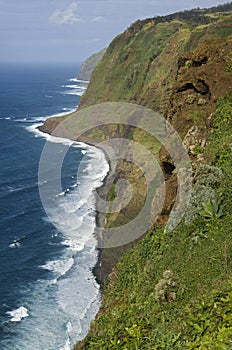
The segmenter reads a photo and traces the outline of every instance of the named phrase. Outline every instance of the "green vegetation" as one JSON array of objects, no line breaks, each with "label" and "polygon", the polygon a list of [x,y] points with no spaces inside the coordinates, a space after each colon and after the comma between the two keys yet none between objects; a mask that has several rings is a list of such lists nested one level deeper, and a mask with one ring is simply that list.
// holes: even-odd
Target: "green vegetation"
[{"label": "green vegetation", "polygon": [[[145,106],[167,118],[184,140],[192,161],[194,170],[192,194],[186,213],[181,223],[171,232],[164,227],[175,198],[176,184],[175,171],[165,173],[167,191],[164,207],[156,227],[152,228],[141,240],[122,247],[102,250],[99,278],[101,282],[113,270],[106,282],[101,309],[87,336],[75,349],[126,350],[217,350],[232,349],[232,277],[232,215],[231,211],[232,191],[232,166],[231,162],[232,142],[232,103],[231,84],[232,34],[232,2],[212,9],[197,9],[135,22],[123,33],[115,38],[94,70],[87,90],[81,99],[80,108],[84,115],[86,107],[107,102],[129,102]],[[135,217],[140,211],[146,196],[146,186],[142,171],[131,162],[119,161],[114,175],[116,181],[121,178],[129,180],[135,194],[130,202],[123,210],[106,215],[106,227],[121,226]],[[130,127],[124,129],[122,125],[110,124],[98,129],[93,129],[84,136],[83,141],[91,143],[95,140],[102,140],[120,137],[139,142],[164,163],[170,164],[170,157],[155,139],[142,130]],[[59,123],[58,117],[48,120],[41,129],[52,132]],[[116,182],[108,188],[107,199],[113,201],[116,195]],[[60,133],[68,138],[68,133],[61,129]]]},{"label": "green vegetation", "polygon": [[206,115],[206,112],[201,110],[196,110],[198,111],[194,111],[191,115],[191,117],[196,125],[200,124],[198,123],[205,119]]},{"label": "green vegetation", "polygon": [[197,186],[207,186],[215,191],[221,197],[219,202],[213,202],[219,209],[223,204],[223,215],[211,215],[207,217],[198,214],[188,226],[184,221],[172,232],[166,234],[162,227],[155,228],[149,232],[143,240],[138,243],[134,249],[126,254],[117,265],[106,286],[101,309],[96,320],[92,322],[91,329],[85,340],[74,349],[140,349],[156,349],[175,350],[179,349],[220,350],[231,348],[232,332],[232,281],[231,277],[232,269],[232,216],[231,211],[232,189],[232,166],[231,162],[232,144],[232,94],[218,101],[217,108],[212,121],[212,133],[205,153],[212,165],[204,165],[197,169],[195,176]]},{"label": "green vegetation", "polygon": [[[142,105],[164,114],[183,138],[193,128],[189,143],[195,153],[192,157],[194,168],[194,184],[189,206],[181,223],[171,232],[162,225],[158,225],[149,231],[142,240],[129,246],[130,252],[126,246],[115,249],[106,249],[101,252],[102,269],[108,273],[121,256],[120,260],[114,268],[105,285],[102,305],[96,320],[92,322],[90,332],[84,340],[75,346],[75,350],[82,349],[163,350],[217,350],[232,349],[232,277],[232,215],[231,211],[232,191],[232,134],[232,94],[229,93],[231,88],[231,17],[232,3],[207,10],[195,10],[136,22],[123,33],[114,39],[108,48],[104,56],[95,69],[88,90],[81,98],[81,108],[109,101],[125,101]],[[142,175],[127,162],[118,164],[116,175],[125,174],[136,190],[136,195],[125,209],[107,217],[107,226],[112,227],[126,223],[138,213],[144,200],[145,187]],[[125,136],[140,143],[157,155],[160,144],[142,131],[130,129]],[[108,198],[112,200],[116,194],[114,184],[109,191]],[[168,188],[171,192],[176,184],[171,177],[171,183]],[[161,160],[167,161],[161,150],[159,154]],[[107,128],[107,136],[110,137],[114,134]]]},{"label": "green vegetation", "polygon": [[194,185],[192,191],[191,196],[185,217],[185,223],[188,224],[192,223],[198,216],[199,214],[204,217],[221,217],[222,213],[221,202],[218,198],[217,190],[220,186],[221,181],[223,175],[221,169],[214,166],[210,166],[206,164],[199,166],[196,171],[194,178]]},{"label": "green vegetation", "polygon": [[175,301],[177,297],[178,281],[178,280],[172,271],[168,270],[163,273],[163,278],[156,284],[155,289],[155,300],[160,303],[166,302],[170,302]]},{"label": "green vegetation", "polygon": [[221,200],[217,199],[213,199],[206,202],[203,202],[202,205],[203,209],[199,211],[199,214],[205,218],[210,219],[215,218],[219,218],[219,219],[223,216],[223,212],[221,204]]},{"label": "green vegetation", "polygon": [[[117,36],[109,46],[101,60],[93,72],[91,81],[87,93],[82,96],[80,106],[81,108],[95,104],[110,101],[123,101],[137,103],[148,107],[158,111],[164,112],[168,104],[173,83],[175,79],[177,62],[180,55],[185,52],[196,48],[201,42],[205,42],[207,39],[227,37],[232,34],[231,21],[231,14],[232,4],[230,3],[218,7],[202,10],[198,9],[189,11],[185,11],[165,16],[161,16],[135,22],[123,33]],[[226,68],[230,71],[230,57]]]}]

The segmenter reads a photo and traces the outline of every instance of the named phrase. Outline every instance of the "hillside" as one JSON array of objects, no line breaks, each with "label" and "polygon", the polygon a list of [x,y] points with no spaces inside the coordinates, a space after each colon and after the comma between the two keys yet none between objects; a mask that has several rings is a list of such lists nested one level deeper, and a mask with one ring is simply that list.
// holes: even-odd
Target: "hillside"
[{"label": "hillside", "polygon": [[[94,71],[87,91],[82,98],[80,109],[97,103],[120,101],[136,103],[160,112],[169,120],[181,136],[191,158],[194,171],[194,181],[193,196],[186,214],[180,225],[169,233],[161,224],[151,228],[144,238],[120,260],[111,273],[105,287],[102,306],[96,320],[92,323],[90,332],[84,341],[78,344],[75,349],[229,349],[232,333],[231,307],[232,303],[232,283],[231,276],[232,268],[231,191],[232,97],[231,93],[232,83],[232,31],[231,27],[232,5],[207,10],[199,10],[136,22],[122,34],[115,38],[108,48],[103,58]],[[101,276],[105,277],[122,253],[133,246],[120,248],[104,249],[101,253]],[[176,179],[174,173],[166,177],[167,195],[159,223],[165,223],[175,198]],[[134,207],[131,203],[122,212],[107,217],[108,226],[120,225],[130,218]],[[137,131],[132,133],[134,140],[139,140],[149,148],[154,141]],[[164,147],[155,151],[163,164],[171,164],[170,156]],[[128,165],[119,162],[116,171],[117,175],[128,173]],[[141,179],[136,170],[133,175],[129,174],[139,189]],[[110,136],[110,127],[105,130]]]},{"label": "hillside", "polygon": [[[180,224],[172,231],[165,227],[176,199],[178,187],[178,172],[175,168],[169,152],[153,137],[140,129],[113,124],[105,125],[80,136],[80,140],[92,143],[120,137],[141,143],[159,161],[164,173],[166,188],[165,201],[156,225],[151,227],[140,240],[121,247],[102,249],[100,253],[100,264],[95,271],[101,283],[109,276],[104,289],[102,306],[96,319],[92,324],[88,336],[74,349],[167,349],[211,349],[222,350],[231,348],[232,330],[232,278],[232,237],[231,220],[232,180],[231,174],[232,128],[232,3],[210,9],[186,11],[162,17],[158,17],[136,22],[112,41],[103,57],[94,70],[87,90],[81,99],[79,110],[84,112],[87,107],[107,102],[128,102],[146,107],[164,116],[172,125],[181,137],[191,160],[193,169],[193,187],[191,200],[186,213]],[[140,211],[146,196],[144,189],[144,176],[132,162],[118,161],[105,186],[99,193],[109,200],[114,200],[116,183],[120,178],[129,180],[135,190],[132,198],[125,208],[101,218],[107,227],[118,227],[131,221]],[[62,119],[52,118],[47,120],[41,129],[51,133]],[[55,132],[68,137],[67,130],[61,128]]]},{"label": "hillside", "polygon": [[[98,103],[110,101],[123,101],[135,103],[142,105],[157,111],[165,112],[169,103],[169,98],[172,92],[172,87],[176,77],[179,56],[183,53],[196,48],[199,44],[208,40],[209,42],[214,38],[224,38],[231,34],[231,15],[227,12],[220,16],[215,13],[206,12],[205,15],[203,10],[197,10],[195,11],[187,11],[164,17],[159,17],[136,22],[123,33],[114,39],[107,49],[106,53],[100,63],[94,71],[87,93],[82,97],[80,107],[84,107]],[[228,10],[229,6],[224,9]]]},{"label": "hillside", "polygon": [[[80,109],[99,103],[119,101],[134,103],[150,108],[163,114],[173,125],[185,141],[194,166],[202,159],[201,145],[206,143],[210,117],[216,106],[217,99],[223,97],[231,88],[231,75],[229,71],[231,63],[231,11],[231,4],[219,7],[222,12],[218,13],[218,9],[186,11],[172,15],[139,21],[135,23],[124,32],[113,40],[102,59],[94,71],[87,91],[82,97],[80,104]],[[107,217],[108,224],[115,226],[126,222],[141,209],[139,204],[144,202],[144,193],[142,189],[134,194],[134,198],[122,212]],[[126,247],[103,251],[101,275],[103,280],[123,252],[132,247]],[[165,222],[172,207],[176,192],[175,186],[176,182],[175,175],[166,179],[167,194],[159,222]],[[127,173],[137,189],[141,188],[142,178],[136,171],[121,163],[116,170],[118,178],[125,177]],[[134,135],[133,139],[143,143],[147,147],[153,147],[154,140],[150,140],[149,136],[142,134],[137,131]],[[170,160],[164,149],[159,151],[159,158],[164,164]],[[109,138],[113,135],[108,125],[103,132]]]},{"label": "hillside", "polygon": [[184,220],[174,231],[168,233],[161,227],[157,227],[149,231],[144,239],[132,250],[123,257],[113,270],[105,288],[102,305],[96,320],[92,322],[91,329],[85,340],[77,345],[74,349],[145,349],[149,350],[198,349],[222,350],[230,349],[232,333],[232,282],[231,278],[232,268],[232,229],[231,225],[232,173],[231,161],[232,143],[231,131],[232,127],[232,94],[222,99],[218,100],[216,109],[213,114],[211,126],[211,134],[208,145],[204,150],[204,155],[210,165],[203,165],[195,172],[195,183],[193,195],[193,200]]}]

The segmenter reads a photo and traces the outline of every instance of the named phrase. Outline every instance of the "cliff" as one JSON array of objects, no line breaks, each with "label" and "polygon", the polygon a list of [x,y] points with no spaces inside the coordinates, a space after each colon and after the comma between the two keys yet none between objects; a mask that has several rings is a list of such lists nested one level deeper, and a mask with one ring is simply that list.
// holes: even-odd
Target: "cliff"
[{"label": "cliff", "polygon": [[91,77],[93,71],[98,62],[101,60],[106,50],[107,49],[104,49],[92,55],[84,61],[77,75],[77,79],[83,80],[85,81],[89,81]]},{"label": "cliff", "polygon": [[[228,349],[232,334],[232,324],[230,315],[232,303],[231,291],[232,253],[231,205],[232,193],[231,161],[232,81],[232,3],[211,9],[186,11],[171,15],[138,21],[112,41],[103,57],[94,70],[86,93],[82,96],[79,109],[83,111],[90,106],[107,102],[128,102],[147,107],[165,117],[172,125],[181,137],[191,160],[193,168],[193,187],[191,200],[186,214],[180,224],[171,233],[164,228],[177,196],[178,176],[169,152],[155,139],[140,129],[109,124],[82,136],[91,143],[121,137],[141,143],[160,161],[166,183],[166,194],[164,204],[157,223],[140,240],[119,248],[108,248],[101,251],[101,263],[96,274],[103,280],[110,274],[104,293],[102,307],[85,340],[77,345],[76,349]],[[133,197],[126,207],[106,216],[105,227],[116,227],[130,222],[140,211],[145,199],[144,176],[132,162],[119,161],[115,168],[113,183],[109,181],[100,193],[109,200],[114,199],[116,182],[121,178],[129,180],[135,189]],[[56,117],[45,122],[43,130],[51,133],[59,122]]]},{"label": "cliff", "polygon": [[[202,150],[206,144],[208,136],[211,115],[215,109],[217,99],[224,96],[231,88],[231,75],[228,70],[231,63],[231,11],[231,5],[218,8],[227,11],[218,13],[218,9],[187,11],[164,17],[154,18],[136,22],[123,33],[114,39],[108,48],[103,58],[93,72],[91,81],[86,92],[80,102],[80,109],[99,103],[119,101],[134,103],[147,107],[164,115],[173,125],[184,140],[195,168],[198,163],[203,161]],[[138,191],[134,198],[124,210],[119,213],[107,216],[108,224],[113,226],[129,221],[135,207],[139,208],[138,204],[144,201],[143,191]],[[165,222],[175,200],[176,192],[176,175],[170,176],[166,173],[166,198],[161,215],[158,222]],[[103,251],[101,275],[104,280],[123,252],[132,247],[126,247]],[[155,144],[148,136],[137,131],[132,137],[135,141],[138,140],[147,146]],[[128,169],[128,165],[120,163],[116,170],[119,178],[131,173],[133,169]],[[136,188],[140,188],[143,181],[138,172],[134,171],[133,175],[129,176]],[[159,152],[159,159],[163,163],[170,163],[170,158],[163,147]],[[109,139],[113,134],[108,126],[104,133]],[[155,154],[159,151],[155,148]]]},{"label": "cliff", "polygon": [[[164,17],[159,17],[136,22],[123,33],[114,39],[107,49],[106,53],[94,71],[87,91],[82,98],[80,105],[81,108],[98,103],[110,101],[122,101],[136,103],[160,112],[165,113],[168,106],[178,67],[178,61],[181,54],[194,49],[207,40],[210,41],[214,38],[225,38],[231,34],[231,19],[230,14],[225,13],[221,15],[204,10],[196,10],[194,11],[187,11]],[[221,10],[231,10],[229,5]]]},{"label": "cliff", "polygon": [[[96,319],[92,324],[88,336],[74,348],[77,349],[228,349],[232,333],[232,323],[229,315],[232,303],[231,292],[232,253],[231,206],[232,187],[231,168],[232,75],[231,64],[232,60],[231,13],[232,8],[231,3],[224,7],[186,12],[165,17],[136,22],[122,34],[115,38],[108,48],[103,58],[94,71],[86,94],[82,97],[80,109],[94,104],[112,101],[123,101],[139,104],[160,112],[168,119],[182,137],[193,165],[193,181],[194,185],[190,205],[182,222],[171,232],[164,230],[162,224],[166,222],[176,196],[177,183],[175,171],[169,173],[172,162],[170,155],[164,147],[157,147],[154,151],[163,166],[166,180],[166,200],[157,226],[150,229],[142,240],[131,246],[121,248],[105,249],[101,252],[101,272],[103,277],[108,274],[120,255],[124,255],[113,269],[105,287],[102,306]],[[107,216],[107,224],[112,227],[127,222],[133,212],[134,204],[117,214]],[[139,193],[141,174],[120,162],[115,170],[117,175],[123,174],[134,181]],[[139,131],[131,131],[130,137],[141,142],[151,148],[156,142]],[[109,126],[106,133],[109,137],[113,137]]]}]

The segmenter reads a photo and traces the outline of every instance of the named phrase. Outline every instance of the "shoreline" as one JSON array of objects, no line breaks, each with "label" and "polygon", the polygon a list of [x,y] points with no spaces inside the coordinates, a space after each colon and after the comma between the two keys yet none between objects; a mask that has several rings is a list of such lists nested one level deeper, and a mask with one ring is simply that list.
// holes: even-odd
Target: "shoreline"
[{"label": "shoreline", "polygon": [[[45,123],[38,125],[34,128],[43,134],[60,138],[58,137],[74,142],[86,144],[87,146],[94,147],[100,150],[104,155],[104,157],[109,166],[109,170],[104,178],[100,187],[95,188],[94,193],[95,191],[101,198],[105,199],[107,194],[107,186],[112,176],[113,176],[111,163],[109,158],[104,149],[101,148],[90,142],[81,140],[80,141],[76,140],[76,141],[70,139],[66,137],[56,135],[52,135],[52,133],[44,127],[46,121],[50,119],[49,117],[43,122]],[[93,266],[91,270],[96,281],[99,287],[101,297],[104,287],[105,275],[104,277],[101,269],[102,265],[102,248],[96,246],[97,256],[97,263]],[[96,201],[96,214],[95,221],[96,225],[93,234],[98,241],[97,233],[96,235],[97,228],[103,228],[105,223],[105,215],[97,210],[98,205],[97,204],[97,198]],[[70,115],[70,113],[66,114],[67,115],[60,116],[60,118]],[[94,195],[96,197],[95,192]]]}]

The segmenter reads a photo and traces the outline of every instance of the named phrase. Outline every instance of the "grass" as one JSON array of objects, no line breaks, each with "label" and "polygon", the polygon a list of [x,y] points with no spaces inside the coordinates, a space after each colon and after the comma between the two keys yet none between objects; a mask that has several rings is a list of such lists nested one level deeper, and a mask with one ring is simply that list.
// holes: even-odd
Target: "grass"
[{"label": "grass", "polygon": [[[231,211],[232,189],[232,166],[231,162],[232,140],[232,96],[230,95],[217,102],[217,109],[207,125],[210,130],[206,149],[197,147],[196,152],[203,153],[207,163],[221,169],[224,175],[215,190],[214,211],[203,197],[194,220],[187,224],[184,219],[174,231],[167,233],[163,227],[156,227],[150,230],[142,240],[138,242],[132,250],[124,254],[124,247],[120,247],[116,253],[112,250],[105,251],[105,264],[114,260],[115,255],[125,254],[115,267],[105,287],[102,305],[96,320],[92,322],[90,332],[82,342],[76,345],[75,350],[81,349],[164,350],[190,349],[207,350],[219,350],[230,349],[232,322],[231,316],[232,296],[232,216]],[[183,52],[191,50],[207,39],[231,35],[231,29],[228,24],[230,17],[216,14],[211,23],[205,21],[197,23],[176,19],[154,25],[151,20],[139,21],[111,43],[106,54],[95,70],[88,90],[81,100],[81,106],[86,106],[107,101],[123,101],[136,103],[147,106],[156,111],[165,111],[170,98],[171,90],[175,77],[178,58]],[[126,216],[124,211],[108,215],[108,225],[112,227],[126,223],[139,212],[143,201],[144,184],[142,176],[130,178],[137,196],[129,204]],[[178,282],[174,298],[168,297],[158,300],[156,293],[164,274],[168,269],[173,273]],[[159,143],[140,130],[128,134],[128,139],[138,141],[154,154],[158,153]],[[205,124],[205,114],[203,106],[200,111],[190,114],[191,118],[195,125]],[[130,173],[130,164],[118,167],[126,173]],[[109,191],[109,199],[115,199],[115,185]],[[226,57],[228,74],[230,73],[230,57]],[[213,211],[205,215],[202,211],[205,205],[207,211]]]},{"label": "grass", "polygon": [[[210,143],[205,152],[209,162],[222,169],[224,175],[217,192],[221,195],[223,206],[223,216],[207,219],[199,215],[189,226],[182,222],[172,233],[165,233],[162,227],[158,227],[148,232],[145,238],[131,251],[125,255],[117,265],[106,286],[102,305],[97,319],[92,322],[91,331],[83,342],[74,349],[139,349],[160,350],[195,349],[204,350],[209,349],[222,350],[231,348],[232,330],[232,317],[231,313],[232,301],[232,217],[231,210],[232,188],[232,166],[231,162],[232,142],[231,129],[232,125],[232,94],[218,102],[217,109],[214,115]],[[168,302],[158,302],[156,296],[156,287],[163,275],[166,270],[171,270],[179,281],[175,299]]]}]

